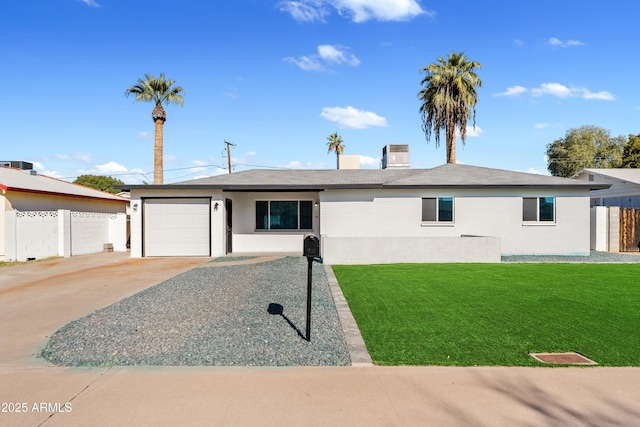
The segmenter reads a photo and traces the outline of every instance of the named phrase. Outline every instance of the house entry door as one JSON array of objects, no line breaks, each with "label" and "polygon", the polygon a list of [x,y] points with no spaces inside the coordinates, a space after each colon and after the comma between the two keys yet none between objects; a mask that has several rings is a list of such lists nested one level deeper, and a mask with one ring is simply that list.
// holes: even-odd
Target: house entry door
[{"label": "house entry door", "polygon": [[225,199],[226,221],[226,253],[232,253],[232,239],[233,235],[232,228],[232,217],[233,219],[232,210],[232,199]]}]

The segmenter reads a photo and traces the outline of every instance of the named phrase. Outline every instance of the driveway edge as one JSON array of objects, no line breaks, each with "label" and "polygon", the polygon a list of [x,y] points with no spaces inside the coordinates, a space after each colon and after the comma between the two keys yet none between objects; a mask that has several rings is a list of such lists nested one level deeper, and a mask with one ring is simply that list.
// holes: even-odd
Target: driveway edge
[{"label": "driveway edge", "polygon": [[341,324],[350,356],[352,366],[364,367],[373,366],[372,360],[369,354],[356,322],[346,301],[331,266],[324,264],[324,268],[332,296]]}]

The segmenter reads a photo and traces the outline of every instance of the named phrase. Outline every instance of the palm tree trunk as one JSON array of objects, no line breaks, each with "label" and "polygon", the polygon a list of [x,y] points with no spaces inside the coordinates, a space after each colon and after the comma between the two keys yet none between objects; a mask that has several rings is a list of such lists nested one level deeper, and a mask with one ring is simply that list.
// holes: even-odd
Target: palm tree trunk
[{"label": "palm tree trunk", "polygon": [[154,185],[163,185],[163,130],[164,120],[160,119],[155,119],[155,131],[154,154]]},{"label": "palm tree trunk", "polygon": [[455,125],[449,126],[448,124],[446,127],[446,151],[447,163],[456,163],[456,132]]}]

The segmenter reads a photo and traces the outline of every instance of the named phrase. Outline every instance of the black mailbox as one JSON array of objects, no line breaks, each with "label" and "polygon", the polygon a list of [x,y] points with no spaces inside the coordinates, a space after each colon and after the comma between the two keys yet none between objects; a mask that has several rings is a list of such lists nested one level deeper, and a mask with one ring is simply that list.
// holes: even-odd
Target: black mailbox
[{"label": "black mailbox", "polygon": [[303,246],[303,256],[308,257],[320,257],[320,242],[317,236],[313,235],[314,234],[309,234],[304,237]]}]

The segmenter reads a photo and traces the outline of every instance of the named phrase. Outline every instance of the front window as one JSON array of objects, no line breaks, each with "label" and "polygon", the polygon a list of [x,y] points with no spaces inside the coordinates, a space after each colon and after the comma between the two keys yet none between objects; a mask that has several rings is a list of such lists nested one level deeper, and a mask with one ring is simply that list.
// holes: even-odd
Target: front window
[{"label": "front window", "polygon": [[301,230],[312,229],[313,207],[312,201],[256,201],[256,230]]},{"label": "front window", "polygon": [[555,222],[555,197],[525,197],[523,200],[523,222]]},{"label": "front window", "polygon": [[453,222],[454,216],[454,199],[450,197],[444,197],[440,198],[422,198],[422,222]]}]

